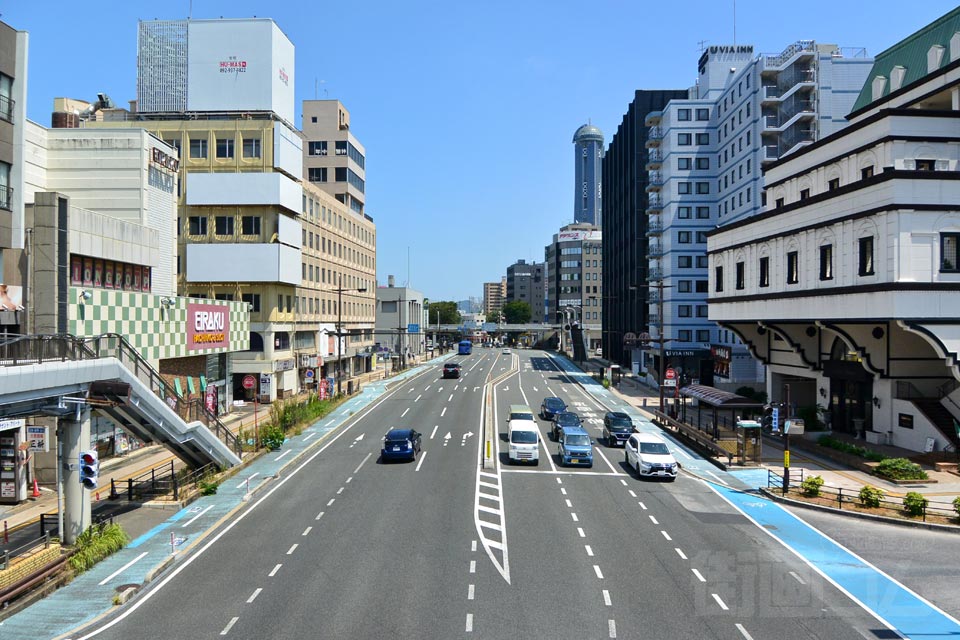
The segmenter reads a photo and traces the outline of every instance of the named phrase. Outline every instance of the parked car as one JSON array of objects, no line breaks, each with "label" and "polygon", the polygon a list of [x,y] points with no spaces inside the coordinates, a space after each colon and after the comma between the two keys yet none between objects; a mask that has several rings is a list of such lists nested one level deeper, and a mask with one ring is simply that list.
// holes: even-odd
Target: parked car
[{"label": "parked car", "polygon": [[558,440],[560,461],[562,465],[572,465],[593,466],[593,460],[592,443],[589,435],[583,428],[579,427],[565,427],[561,429]]},{"label": "parked car", "polygon": [[460,364],[456,363],[451,363],[449,362],[444,364],[442,376],[444,378],[459,378],[461,375],[461,368]]},{"label": "parked car", "polygon": [[381,452],[381,460],[384,462],[397,459],[404,459],[415,460],[417,455],[421,450],[421,434],[412,429],[391,428],[384,437]]},{"label": "parked car", "polygon": [[636,471],[639,477],[657,477],[667,479],[671,481],[675,480],[679,469],[679,465],[666,444],[658,435],[650,433],[636,433],[629,436],[625,446],[625,462]]},{"label": "parked car", "polygon": [[566,411],[554,414],[554,418],[552,428],[552,432],[554,439],[560,440],[559,439],[561,429],[568,427],[582,427],[581,421],[578,415],[574,413]]},{"label": "parked car", "polygon": [[630,416],[622,412],[607,412],[604,417],[604,422],[602,435],[608,447],[617,446],[624,446],[630,434],[634,433],[634,426]]},{"label": "parked car", "polygon": [[565,411],[567,407],[563,400],[557,397],[545,397],[541,404],[540,415],[543,419],[549,420],[553,420],[555,414]]}]

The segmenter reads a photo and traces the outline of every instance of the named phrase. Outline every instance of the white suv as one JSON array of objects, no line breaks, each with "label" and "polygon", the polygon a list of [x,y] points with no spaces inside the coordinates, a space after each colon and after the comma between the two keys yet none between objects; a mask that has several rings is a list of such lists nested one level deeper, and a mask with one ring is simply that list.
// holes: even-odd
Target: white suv
[{"label": "white suv", "polygon": [[670,452],[665,441],[657,435],[648,433],[635,433],[630,435],[625,444],[625,463],[635,470],[640,477],[657,477],[666,478],[672,481],[676,478],[679,468],[679,464]]}]

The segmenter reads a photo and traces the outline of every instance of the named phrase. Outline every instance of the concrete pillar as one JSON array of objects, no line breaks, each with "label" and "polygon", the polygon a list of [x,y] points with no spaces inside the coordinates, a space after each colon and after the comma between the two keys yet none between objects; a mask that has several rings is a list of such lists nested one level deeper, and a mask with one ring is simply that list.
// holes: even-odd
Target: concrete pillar
[{"label": "concrete pillar", "polygon": [[90,492],[80,484],[79,456],[81,451],[90,449],[90,408],[82,404],[78,412],[60,419],[60,428],[62,449],[64,506],[62,541],[68,545],[72,545],[80,534],[92,524]]}]

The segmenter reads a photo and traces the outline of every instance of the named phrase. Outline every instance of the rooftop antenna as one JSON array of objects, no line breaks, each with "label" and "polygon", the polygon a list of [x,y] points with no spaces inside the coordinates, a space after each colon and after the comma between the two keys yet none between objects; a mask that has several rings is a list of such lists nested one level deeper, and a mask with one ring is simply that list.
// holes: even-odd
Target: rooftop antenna
[{"label": "rooftop antenna", "polygon": [[698,41],[699,50],[701,54],[706,50],[705,44],[709,41],[707,40],[702,40]]}]

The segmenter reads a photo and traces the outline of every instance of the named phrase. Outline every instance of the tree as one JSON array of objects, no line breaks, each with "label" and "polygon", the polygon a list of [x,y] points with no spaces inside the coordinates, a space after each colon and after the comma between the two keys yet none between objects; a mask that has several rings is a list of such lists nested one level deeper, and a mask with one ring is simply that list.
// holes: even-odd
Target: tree
[{"label": "tree", "polygon": [[487,314],[485,318],[487,323],[495,323],[499,324],[501,317],[501,311],[497,310],[494,310]]},{"label": "tree", "polygon": [[507,303],[503,306],[502,311],[507,323],[514,324],[523,324],[529,322],[532,316],[532,311],[530,306],[527,302],[521,301],[512,301]]},{"label": "tree", "polygon": [[438,323],[438,312],[439,314],[439,324],[458,325],[461,323],[461,317],[456,302],[449,301],[429,302],[429,323],[434,326]]}]

